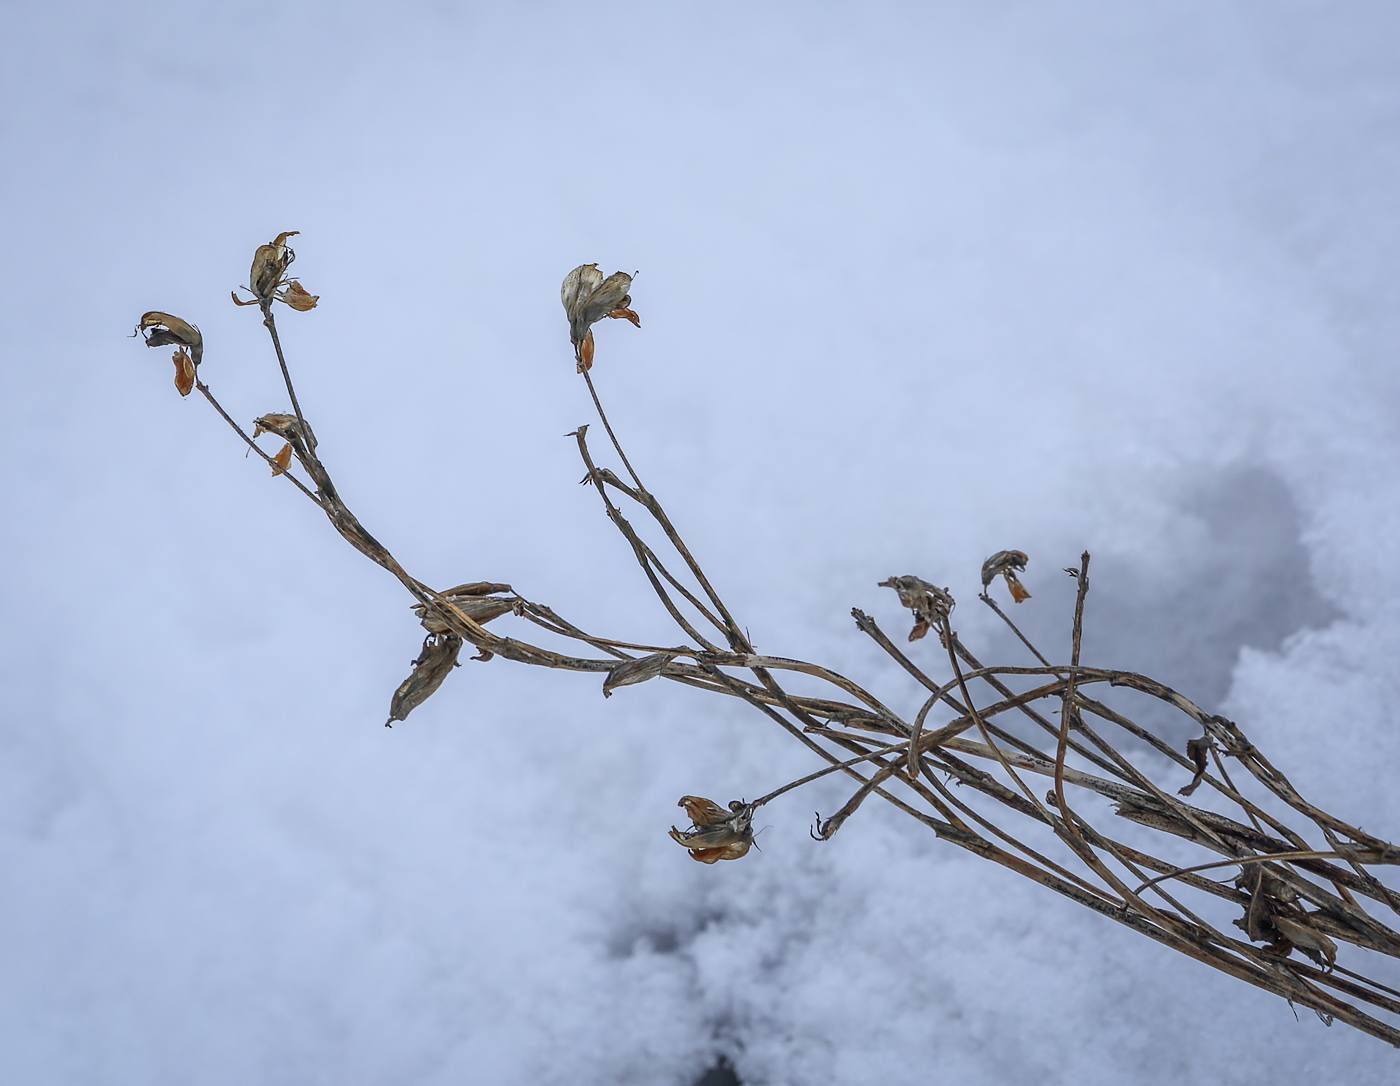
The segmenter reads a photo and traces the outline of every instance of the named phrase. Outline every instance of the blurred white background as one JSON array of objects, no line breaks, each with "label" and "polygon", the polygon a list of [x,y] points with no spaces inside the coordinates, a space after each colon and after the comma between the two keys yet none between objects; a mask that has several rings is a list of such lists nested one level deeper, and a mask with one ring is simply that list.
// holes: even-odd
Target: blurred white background
[{"label": "blurred white background", "polygon": [[1073,587],[1058,568],[1094,552],[1085,659],[1148,672],[1237,719],[1307,793],[1372,831],[1395,838],[1398,473],[1400,12],[1381,2],[574,4],[10,2],[0,7],[0,303],[4,316],[4,707],[0,730],[0,1078],[21,1084],[691,1084],[723,1056],[745,1084],[1395,1082],[1397,1056],[1377,1040],[1319,1022],[974,859],[871,803],[828,845],[807,838],[810,810],[838,806],[846,786],[821,784],[767,808],[761,855],[703,868],[665,838],[679,795],[757,796],[816,764],[754,712],[660,682],[601,697],[594,679],[469,662],[403,726],[380,726],[422,636],[399,586],[338,539],[318,511],[251,459],[198,396],[179,401],[167,355],[125,337],[145,309],[174,311],[204,330],[204,378],[240,420],[288,407],[257,316],[228,302],[258,244],[289,228],[318,310],[280,319],[301,399],[345,499],[414,574],[436,585],[499,579],[587,627],[641,640],[676,640],[562,436],[592,416],[557,297],[560,278],[583,261],[633,272],[642,328],[600,327],[596,377],[640,474],[657,491],[762,651],[834,661],[911,712],[919,697],[849,622],[852,605],[904,626],[885,576],[913,572],[953,590],[960,633],[977,650],[1006,648],[973,600],[981,559],[1007,546],[1031,553],[1024,623],[1062,653]]}]

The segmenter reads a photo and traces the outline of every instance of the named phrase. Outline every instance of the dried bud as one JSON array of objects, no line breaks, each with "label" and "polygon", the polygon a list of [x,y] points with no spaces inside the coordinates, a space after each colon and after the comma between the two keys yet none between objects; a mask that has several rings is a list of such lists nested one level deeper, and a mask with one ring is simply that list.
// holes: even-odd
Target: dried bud
[{"label": "dried bud", "polygon": [[[147,347],[154,347],[170,345],[189,350],[190,366],[198,366],[202,358],[202,337],[198,328],[173,315],[157,311],[151,311],[142,315],[134,334],[142,334]],[[176,365],[180,365],[177,357]]]},{"label": "dried bud", "polygon": [[676,653],[656,653],[638,659],[624,661],[616,665],[608,672],[603,685],[603,695],[609,698],[615,688],[644,682],[660,675],[664,669],[675,657]]},{"label": "dried bud", "polygon": [[709,864],[724,860],[738,859],[747,853],[753,842],[752,820],[754,811],[753,806],[739,801],[731,801],[728,811],[709,799],[693,796],[684,796],[677,805],[684,807],[693,824],[692,831],[681,831],[672,825],[670,832],[671,838],[688,849],[693,859]]},{"label": "dried bud", "polygon": [[632,276],[619,271],[605,279],[595,264],[581,265],[569,273],[561,286],[561,299],[570,323],[571,341],[575,349],[578,373],[591,368],[594,350],[591,326],[605,317],[628,320],[640,328],[639,316],[628,307],[631,301],[629,294]]},{"label": "dried bud", "polygon": [[1030,594],[1016,576],[1016,571],[1024,571],[1028,561],[1027,555],[1023,552],[1012,550],[1005,550],[996,553],[985,562],[982,568],[982,583],[985,590],[997,575],[1004,576],[1014,601],[1018,603],[1030,598]]},{"label": "dried bud", "polygon": [[395,692],[391,704],[391,712],[385,727],[391,727],[394,720],[403,720],[437,690],[445,678],[457,664],[457,658],[463,640],[454,634],[428,635],[425,640],[419,657],[413,661],[413,671]]},{"label": "dried bud", "polygon": [[932,625],[946,621],[956,603],[946,589],[941,589],[913,575],[888,578],[879,583],[879,587],[890,587],[896,591],[902,604],[913,612],[915,624],[909,636],[910,641],[918,640],[925,636]]}]

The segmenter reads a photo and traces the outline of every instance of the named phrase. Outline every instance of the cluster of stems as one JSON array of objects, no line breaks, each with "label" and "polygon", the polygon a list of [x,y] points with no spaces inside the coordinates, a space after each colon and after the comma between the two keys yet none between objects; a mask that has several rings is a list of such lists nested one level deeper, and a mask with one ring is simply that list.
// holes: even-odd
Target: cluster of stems
[{"label": "cluster of stems", "polygon": [[[348,509],[335,488],[295,392],[267,290],[258,301],[292,407],[292,415],[266,416],[251,434],[227,413],[201,378],[194,386],[250,447],[318,507],[351,545],[397,578],[439,631],[511,662],[603,675],[606,687],[659,678],[746,702],[812,752],[822,768],[724,812],[710,801],[685,796],[688,811],[705,804],[720,813],[690,834],[672,831],[681,844],[730,843],[696,859],[733,859],[757,809],[820,777],[842,773],[855,788],[849,802],[814,827],[813,837],[827,841],[871,794],[893,805],[937,836],[1233,977],[1400,1047],[1400,992],[1359,967],[1360,949],[1382,956],[1373,965],[1400,958],[1400,934],[1371,914],[1400,912],[1400,899],[1371,869],[1400,862],[1395,847],[1310,804],[1236,725],[1144,675],[1084,666],[1079,659],[1091,559],[1068,571],[1078,584],[1068,663],[1051,663],[985,591],[979,598],[1018,636],[1034,663],[987,666],[971,653],[950,624],[951,602],[919,616],[937,636],[936,677],[929,662],[916,662],[867,613],[852,611],[856,625],[905,673],[917,712],[903,714],[834,669],[797,659],[758,654],[654,494],[643,484],[606,417],[590,368],[578,367],[624,475],[596,463],[585,424],[572,433],[592,487],[684,641],[675,645],[652,645],[595,635],[512,590],[509,610],[568,651],[492,632],[455,597],[414,578]],[[1190,718],[1201,734],[1180,752],[1098,694],[1113,687],[1165,703]],[[274,430],[290,444],[305,479],[257,446],[259,430]],[[823,682],[826,696],[793,693],[785,685],[795,673]],[[624,514],[639,511],[664,541],[659,554]]]}]

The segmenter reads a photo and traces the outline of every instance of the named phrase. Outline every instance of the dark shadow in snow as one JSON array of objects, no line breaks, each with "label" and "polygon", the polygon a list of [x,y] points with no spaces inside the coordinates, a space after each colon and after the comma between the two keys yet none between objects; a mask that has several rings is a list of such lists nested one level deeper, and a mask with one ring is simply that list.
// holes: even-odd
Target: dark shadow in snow
[{"label": "dark shadow in snow", "polygon": [[[1151,553],[1141,557],[1095,553],[1091,567],[1091,589],[1086,606],[1083,660],[1087,665],[1140,672],[1169,685],[1210,712],[1219,712],[1243,646],[1274,652],[1299,629],[1324,627],[1342,614],[1318,592],[1311,574],[1308,553],[1302,541],[1302,516],[1286,484],[1270,470],[1248,466],[1202,482],[1181,501],[1181,515],[1199,522],[1198,543],[1184,553]],[[1011,614],[1054,661],[1067,659],[1075,581],[1057,571],[1078,555],[1033,555],[1031,587],[1037,598]],[[1170,708],[1133,700],[1132,715],[1177,746],[1196,731],[1184,717]],[[998,651],[1016,651],[1013,641],[998,639]],[[1097,691],[1094,695],[1119,705],[1122,700]]]},{"label": "dark shadow in snow", "polygon": [[695,1081],[694,1086],[741,1086],[741,1081],[727,1058],[721,1056],[716,1064]]},{"label": "dark shadow in snow", "polygon": [[1287,638],[1301,629],[1326,626],[1342,614],[1317,591],[1303,541],[1301,515],[1286,484],[1276,475],[1261,468],[1242,469],[1209,482],[1183,503],[1183,514],[1199,519],[1205,529],[1202,547],[1193,553],[1173,557],[1170,580],[1153,582],[1121,560],[1100,562],[1092,581],[1097,649],[1113,657],[1112,666],[1143,670],[1177,688],[1210,711],[1216,711],[1227,694],[1241,647],[1276,652]]}]

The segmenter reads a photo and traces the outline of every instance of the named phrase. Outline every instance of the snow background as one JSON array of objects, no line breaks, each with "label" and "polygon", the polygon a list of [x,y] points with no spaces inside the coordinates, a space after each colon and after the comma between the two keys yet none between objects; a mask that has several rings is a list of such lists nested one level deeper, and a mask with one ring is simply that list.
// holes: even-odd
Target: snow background
[{"label": "snow background", "polygon": [[340,541],[310,503],[269,478],[198,398],[179,402],[166,356],[121,337],[152,307],[198,322],[206,338],[204,377],[239,419],[287,407],[257,319],[225,301],[260,241],[296,228],[299,272],[322,306],[281,320],[302,402],[347,502],[413,573],[434,584],[496,578],[590,628],[669,643],[675,638],[581,475],[569,431],[592,415],[568,349],[557,284],[580,261],[641,272],[632,294],[644,325],[601,328],[596,376],[638,471],[663,500],[762,651],[836,661],[902,707],[918,697],[850,624],[851,605],[903,625],[885,576],[914,571],[963,598],[957,626],[976,651],[1003,644],[973,601],[981,559],[1007,546],[1031,553],[1025,621],[1052,647],[1067,641],[1070,561],[1095,553],[1086,660],[1145,671],[1232,715],[1317,803],[1395,837],[1398,474],[1399,15],[1392,4],[1320,2],[478,5],[11,2],[0,9],[4,380],[4,703],[0,745],[0,1078],[22,1084],[692,1083],[723,1054],[745,1083],[1392,1083],[1396,1053],[1203,968],[946,845],[874,803],[824,847],[807,839],[810,810],[839,805],[845,786],[817,786],[768,807],[762,854],[710,869],[666,840],[678,795],[755,796],[816,764],[752,711],[659,683],[601,696],[591,679],[469,662],[404,726],[380,727],[421,635],[398,585]]}]

